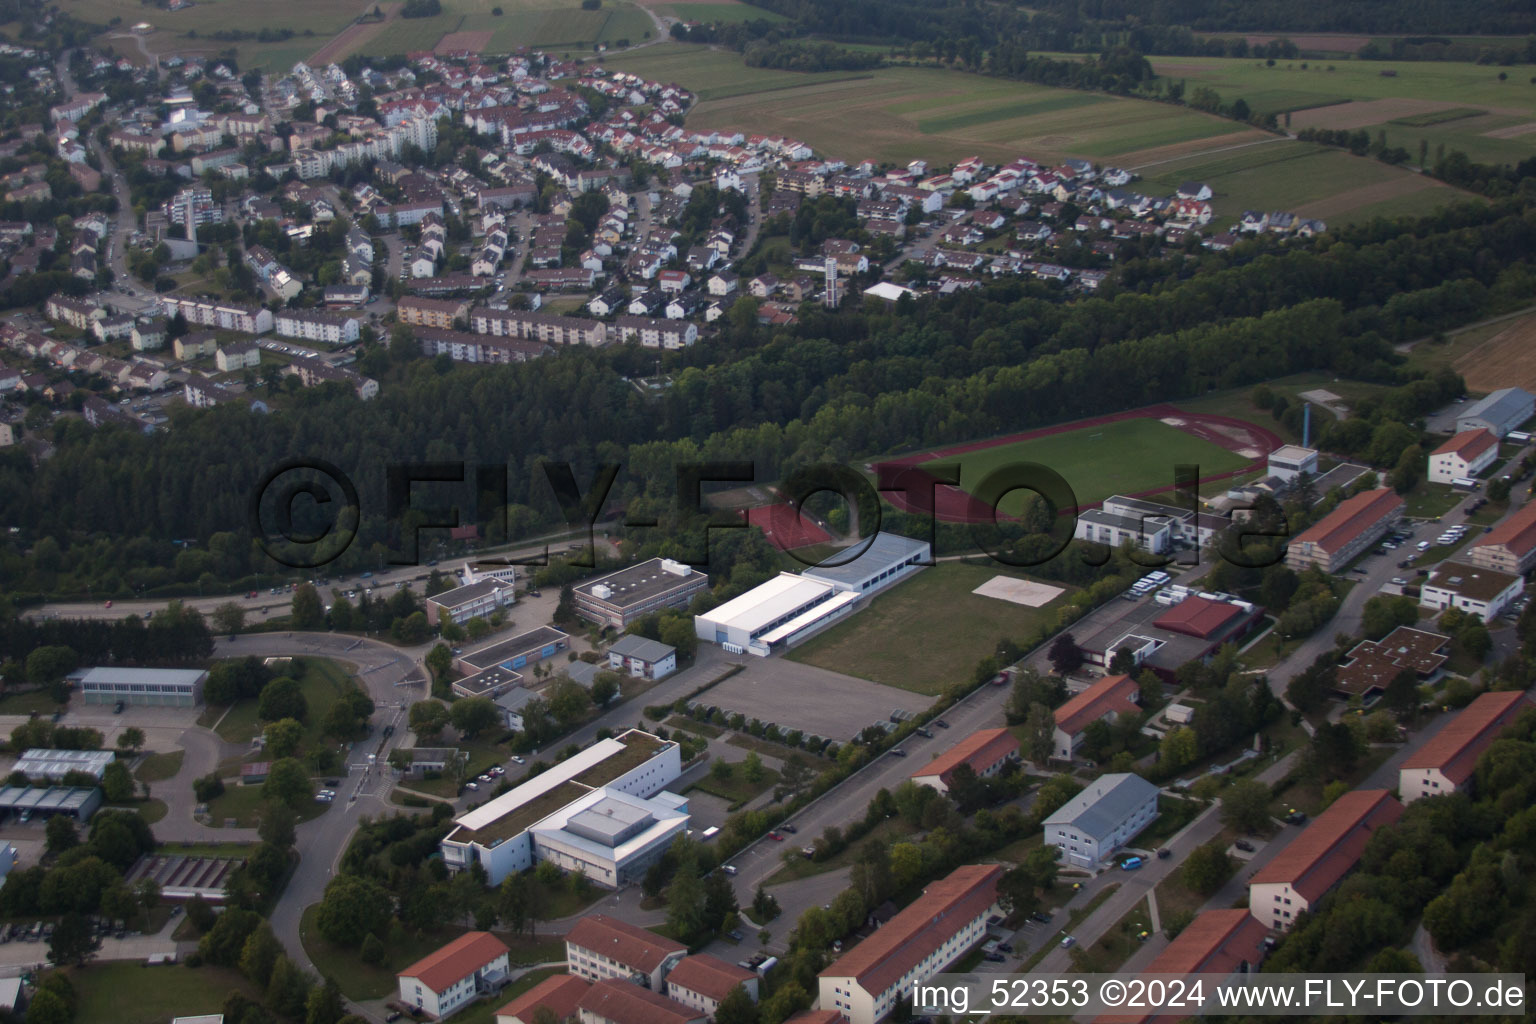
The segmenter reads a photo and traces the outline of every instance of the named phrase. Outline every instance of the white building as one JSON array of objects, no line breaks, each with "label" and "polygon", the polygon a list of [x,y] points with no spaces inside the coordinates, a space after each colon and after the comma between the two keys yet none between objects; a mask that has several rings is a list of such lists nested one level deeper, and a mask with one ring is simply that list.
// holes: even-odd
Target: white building
[{"label": "white building", "polygon": [[1295,445],[1285,445],[1271,452],[1268,457],[1268,474],[1290,482],[1302,474],[1316,476],[1318,471],[1318,454],[1316,450]]},{"label": "white building", "polygon": [[1440,565],[1421,589],[1420,606],[1440,610],[1452,608],[1480,616],[1485,623],[1490,623],[1506,609],[1524,590],[1524,577],[1456,562],[1445,562]]},{"label": "white building", "polygon": [[665,678],[676,670],[676,649],[666,644],[633,634],[628,634],[616,641],[608,650],[608,664],[611,669],[626,672],[633,677],[659,680]]},{"label": "white building", "polygon": [[1096,869],[1108,860],[1157,817],[1158,787],[1131,773],[1113,773],[1104,775],[1092,782],[1079,794],[1048,817],[1043,824],[1045,843],[1060,847],[1062,861],[1071,866]]},{"label": "white building", "polygon": [[110,704],[119,701],[132,705],[193,706],[201,702],[203,684],[209,674],[203,670],[148,668],[95,667],[86,671],[80,676],[80,688],[86,704]]},{"label": "white building", "polygon": [[1461,479],[1473,478],[1498,457],[1498,438],[1485,427],[1458,432],[1428,456],[1428,478],[1431,483],[1451,484]]},{"label": "white building", "polygon": [[492,885],[545,859],[568,869],[582,868],[591,881],[606,888],[618,888],[638,878],[688,826],[687,800],[664,790],[681,772],[679,746],[635,729],[619,736],[605,739],[455,820],[455,827],[440,844],[449,871],[466,870],[476,862],[484,868]]},{"label": "white building", "polygon": [[687,956],[672,970],[667,979],[667,995],[675,1001],[712,1017],[719,1005],[735,988],[741,987],[755,1003],[758,998],[758,978],[753,972],[705,953]]},{"label": "white building", "polygon": [[497,991],[509,981],[509,948],[490,932],[472,931],[463,935],[408,967],[397,975],[399,1000],[408,1006],[439,1019],[445,1018],[476,997]]},{"label": "white building", "polygon": [[818,975],[820,1009],[841,1014],[851,1024],[874,1024],[889,1015],[901,1000],[910,998],[915,985],[924,983],[953,964],[986,937],[986,921],[996,902],[997,883],[1003,872],[1001,865],[966,865],[928,886],[920,897]]},{"label": "white building", "polygon": [[745,651],[766,657],[774,643],[781,643],[789,637],[851,613],[860,595],[840,590],[828,582],[788,572],[783,573],[707,612],[695,616],[696,635],[699,639],[720,644],[728,650]]},{"label": "white building", "polygon": [[1289,930],[1295,919],[1335,886],[1355,866],[1375,829],[1398,821],[1404,809],[1388,790],[1378,789],[1348,791],[1314,819],[1297,838],[1254,874],[1249,883],[1249,912],[1261,922],[1277,931]]},{"label": "white building", "polygon": [[446,591],[426,599],[426,613],[429,624],[439,625],[446,620],[461,625],[476,617],[486,618],[499,609],[515,603],[515,586],[511,583],[496,579],[486,579]]},{"label": "white building", "polygon": [[113,751],[62,750],[38,748],[32,748],[23,752],[11,771],[24,773],[30,779],[44,778],[54,781],[62,780],[65,775],[71,772],[84,772],[99,780],[103,777],[106,768],[115,758]]},{"label": "white building", "polygon": [[637,983],[663,995],[668,974],[689,955],[685,945],[637,925],[596,913],[579,918],[566,936],[567,966],[572,975],[596,982],[611,978]]},{"label": "white building", "polygon": [[1074,533],[1075,539],[1104,544],[1116,548],[1126,544],[1157,554],[1168,552],[1172,542],[1172,525],[1167,521],[1122,516],[1100,510],[1089,509],[1078,512]]},{"label": "white building", "polygon": [[1496,390],[1465,409],[1458,415],[1456,424],[1458,432],[1485,428],[1500,439],[1536,414],[1536,398],[1521,388],[1513,387]]},{"label": "white building", "polygon": [[1483,753],[1517,717],[1533,705],[1520,690],[1482,693],[1449,723],[1404,760],[1400,766],[1398,791],[1404,805],[1424,797],[1445,795],[1463,790],[1472,777],[1477,762]]},{"label": "white building", "polygon": [[326,310],[283,310],[275,316],[275,332],[281,336],[332,344],[348,344],[357,342],[360,337],[361,316]]}]

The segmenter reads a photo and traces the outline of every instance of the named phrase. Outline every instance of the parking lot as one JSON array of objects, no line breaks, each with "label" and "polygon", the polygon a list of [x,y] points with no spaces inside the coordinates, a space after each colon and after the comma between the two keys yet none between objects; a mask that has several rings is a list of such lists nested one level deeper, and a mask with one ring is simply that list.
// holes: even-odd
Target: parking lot
[{"label": "parking lot", "polygon": [[852,738],[868,725],[887,720],[895,709],[918,712],[927,708],[933,698],[778,657],[760,658],[744,656],[744,670],[703,694],[699,700],[722,710],[777,724],[788,731],[796,729],[842,742]]}]

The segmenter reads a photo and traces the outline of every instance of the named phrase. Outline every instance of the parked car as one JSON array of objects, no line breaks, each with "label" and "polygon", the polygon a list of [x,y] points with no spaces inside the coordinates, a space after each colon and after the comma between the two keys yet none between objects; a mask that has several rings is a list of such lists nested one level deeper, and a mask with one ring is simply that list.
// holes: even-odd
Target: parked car
[{"label": "parked car", "polygon": [[771,831],[767,834],[767,838],[776,842],[782,842],[784,839],[783,835],[776,831]]},{"label": "parked car", "polygon": [[526,760],[521,756],[516,755],[512,755],[511,760],[515,763],[521,765],[526,764]]},{"label": "parked car", "polygon": [[893,756],[902,757],[906,757],[906,752],[901,748],[893,748],[890,752]]},{"label": "parked car", "polygon": [[744,940],[743,934],[738,930],[733,930],[727,933],[729,938],[739,943]]},{"label": "parked car", "polygon": [[1047,924],[1052,920],[1051,915],[1037,911],[1030,914],[1030,919],[1038,923]]},{"label": "parked car", "polygon": [[794,834],[798,831],[797,827],[791,824],[785,823],[780,826],[779,830],[785,833]]},{"label": "parked car", "polygon": [[950,727],[946,720],[940,719],[936,719],[933,724],[939,728],[946,729]]},{"label": "parked car", "polygon": [[815,854],[815,849],[811,846],[805,846],[801,848],[801,854],[808,859],[813,859]]},{"label": "parked car", "polygon": [[483,773],[477,777],[477,781],[483,783],[489,783],[493,781],[493,779],[491,775],[487,773]]},{"label": "parked car", "polygon": [[1015,951],[1013,947],[1010,943],[1004,942],[999,944],[998,950],[1004,953],[1011,953]]},{"label": "parked car", "polygon": [[728,875],[736,876],[738,869],[733,865],[724,865],[721,870]]},{"label": "parked car", "polygon": [[1132,856],[1123,861],[1120,866],[1122,870],[1129,871],[1136,870],[1143,866],[1144,860],[1138,856]]},{"label": "parked car", "polygon": [[933,738],[934,734],[928,727],[920,727],[914,731],[918,735],[927,738]]},{"label": "parked car", "polygon": [[469,790],[476,791],[479,789],[478,783],[473,781],[465,783],[465,788]]},{"label": "parked car", "polygon": [[1307,815],[1303,811],[1292,809],[1283,817],[1286,822],[1292,824],[1301,824],[1307,820]]},{"label": "parked car", "polygon": [[1249,842],[1239,838],[1234,844],[1237,849],[1246,852],[1251,853],[1255,851],[1255,847]]},{"label": "parked car", "polygon": [[1165,846],[1156,850],[1156,856],[1160,859],[1168,859],[1171,855],[1171,850]]},{"label": "parked car", "polygon": [[989,953],[984,955],[984,960],[991,962],[1005,962],[1006,958],[1002,954],[994,952],[995,953]]},{"label": "parked car", "polygon": [[1061,940],[1060,945],[1061,948],[1069,948],[1074,945],[1076,941],[1073,936],[1068,935]]}]

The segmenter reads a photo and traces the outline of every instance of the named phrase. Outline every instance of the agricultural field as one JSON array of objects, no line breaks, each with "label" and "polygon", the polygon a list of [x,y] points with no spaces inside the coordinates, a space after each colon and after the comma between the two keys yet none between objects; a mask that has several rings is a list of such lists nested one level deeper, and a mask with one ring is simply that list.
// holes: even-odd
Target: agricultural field
[{"label": "agricultural field", "polygon": [[[230,0],[201,0],[191,7],[175,13],[144,5],[137,0],[62,0],[59,7],[90,23],[111,27],[96,41],[135,61],[147,62],[151,56],[188,55],[212,55],[234,47],[242,67],[286,68],[307,57],[348,26],[365,7],[361,0],[276,0],[260,5]],[[213,37],[213,33],[229,31],[255,34],[273,28],[286,28],[294,33],[289,39],[261,42],[255,39],[221,40]],[[154,26],[154,31],[137,37],[129,32],[129,27],[142,21]]]},{"label": "agricultural field", "polygon": [[[1197,464],[1201,478],[1242,468],[1253,460],[1155,419],[1139,418],[1099,424],[1053,434],[1047,434],[945,457],[922,465],[961,464],[960,488],[970,493],[992,470],[1029,461],[1047,466],[1064,477],[1074,492],[1080,507],[1094,504],[1113,494],[1133,494],[1171,485],[1175,464]],[[1002,512],[1015,513],[1023,498],[1017,493],[1004,496],[1000,505]]]},{"label": "agricultural field", "polygon": [[1420,139],[1427,143],[1431,161],[1440,147],[1465,151],[1472,160],[1491,162],[1517,161],[1530,156],[1536,136],[1536,90],[1528,67],[1508,69],[1462,62],[1318,61],[1280,61],[1273,68],[1254,59],[1170,58],[1152,60],[1157,74],[1184,80],[1189,89],[1207,85],[1228,101],[1241,97],[1258,113],[1292,111],[1291,130],[1307,127],[1365,129],[1373,135],[1384,130],[1389,145],[1404,147],[1417,159]]},{"label": "agricultural field", "polygon": [[1448,366],[1463,376],[1469,391],[1481,393],[1509,386],[1536,389],[1536,313],[1512,318],[1503,318],[1493,323],[1476,326],[1452,335],[1443,344],[1429,340],[1420,342],[1411,349],[1410,364],[1432,370]]},{"label": "agricultural field", "polygon": [[1032,607],[972,593],[997,575],[1020,576],[1000,564],[970,565],[959,562],[944,562],[924,570],[875,597],[869,607],[791,651],[789,659],[927,695],[937,695],[949,684],[968,680],[976,662],[978,641],[987,648],[999,638],[1025,638],[1043,623],[1054,622],[1059,608],[1071,597],[1072,587],[1042,607]]}]

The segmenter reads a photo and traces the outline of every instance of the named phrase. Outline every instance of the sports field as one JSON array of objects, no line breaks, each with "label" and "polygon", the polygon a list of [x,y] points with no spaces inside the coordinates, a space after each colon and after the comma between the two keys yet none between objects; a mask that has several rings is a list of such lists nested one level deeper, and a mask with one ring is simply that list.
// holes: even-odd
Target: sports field
[{"label": "sports field", "polygon": [[977,659],[999,639],[1022,640],[1043,624],[1055,622],[1057,611],[1073,592],[1071,588],[1042,607],[1035,608],[972,593],[998,575],[1023,576],[1002,566],[941,562],[890,588],[865,609],[785,655],[788,659],[927,695],[937,695],[949,684],[969,680]]}]

